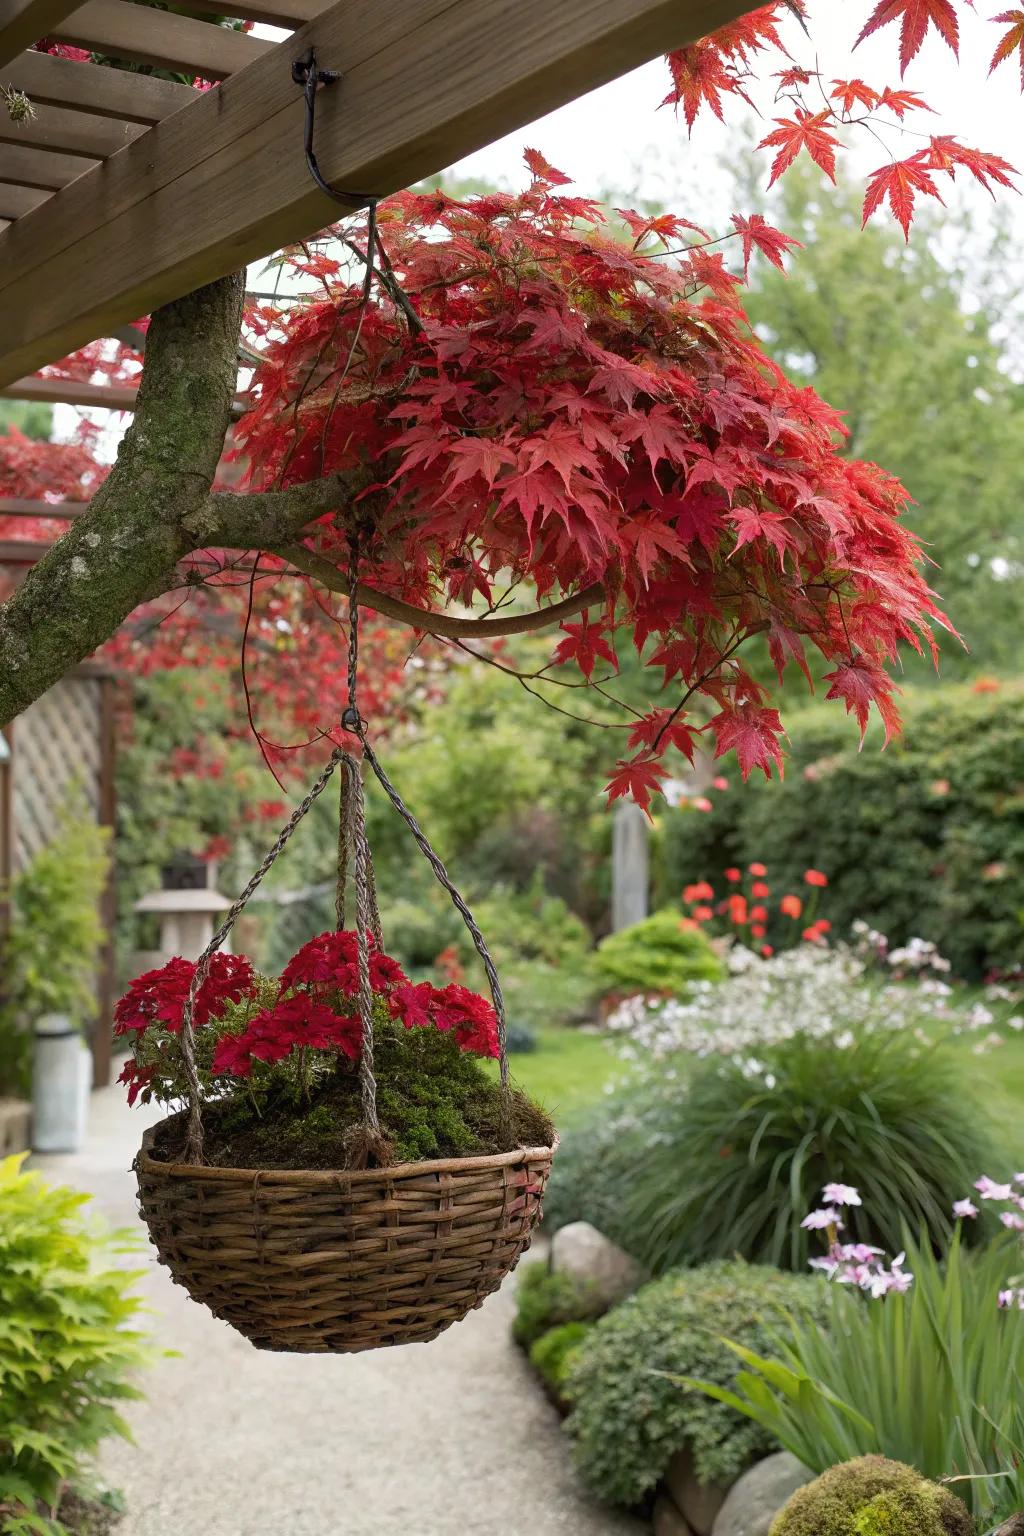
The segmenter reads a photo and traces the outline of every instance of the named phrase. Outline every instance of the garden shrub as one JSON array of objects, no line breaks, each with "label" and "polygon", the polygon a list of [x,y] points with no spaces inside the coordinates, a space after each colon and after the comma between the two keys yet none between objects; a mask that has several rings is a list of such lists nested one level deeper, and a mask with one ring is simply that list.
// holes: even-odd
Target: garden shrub
[{"label": "garden shrub", "polygon": [[905,696],[905,732],[881,753],[879,736],[873,730],[862,753],[848,732],[848,723],[825,706],[805,711],[789,720],[790,756],[785,780],[751,781],[741,793],[717,794],[710,814],[668,814],[664,830],[666,889],[671,894],[697,878],[720,880],[725,868],[761,859],[770,868],[777,890],[797,889],[809,864],[829,875],[828,916],[839,933],[860,917],[900,945],[917,935],[934,941],[963,977],[1020,965],[1024,903],[1024,685],[1007,683],[994,692],[976,693],[969,685]]},{"label": "garden shrub", "polygon": [[592,1319],[602,1311],[600,1303],[586,1285],[569,1275],[552,1271],[544,1261],[527,1264],[520,1272],[516,1290],[516,1315],[513,1325],[513,1338],[527,1350],[554,1328],[570,1323]]},{"label": "garden shrub", "polygon": [[86,1197],[67,1189],[46,1186],[38,1176],[21,1171],[22,1157],[0,1161],[0,1531],[63,1536],[64,1527],[54,1516],[65,1490],[90,1496],[91,1459],[106,1436],[127,1434],[119,1412],[124,1401],[140,1395],[132,1383],[133,1374],[152,1357],[144,1334],[135,1326],[142,1306],[130,1287],[142,1275],[117,1266],[128,1247],[123,1239],[86,1230],[78,1216]]},{"label": "garden shrub", "polygon": [[58,814],[54,836],[11,883],[11,927],[2,947],[3,999],[0,1015],[0,1093],[26,1094],[30,1085],[32,1026],[41,1016],[53,1012],[68,1014],[74,1024],[84,1028],[97,1013],[96,970],[105,935],[100,918],[100,902],[110,872],[109,829],[98,825],[86,809],[81,795],[74,792]]},{"label": "garden shrub", "polygon": [[722,963],[702,933],[681,928],[681,912],[665,909],[640,922],[605,938],[596,950],[595,969],[604,994],[656,993],[682,995],[695,981],[716,981],[724,974]]},{"label": "garden shrub", "polygon": [[530,1362],[554,1397],[561,1402],[566,1401],[566,1384],[569,1372],[585,1340],[594,1326],[594,1322],[581,1320],[561,1324],[550,1329],[534,1342],[529,1353]]},{"label": "garden shrub", "polygon": [[832,1468],[812,1483],[798,1490],[773,1522],[769,1536],[974,1536],[974,1524],[964,1503],[947,1489],[922,1477],[912,1467],[870,1455]]},{"label": "garden shrub", "polygon": [[573,1441],[573,1459],[588,1488],[605,1501],[627,1506],[637,1504],[658,1483],[674,1454],[686,1445],[692,1451],[696,1475],[704,1482],[730,1483],[754,1457],[777,1449],[770,1436],[729,1407],[694,1392],[681,1391],[669,1375],[694,1376],[728,1386],[736,1376],[737,1360],[720,1338],[724,1333],[757,1349],[768,1341],[782,1311],[798,1306],[813,1309],[824,1299],[821,1282],[735,1261],[670,1274],[645,1286],[595,1324],[573,1359],[564,1388],[574,1407],[566,1424]]},{"label": "garden shrub", "polygon": [[568,1137],[554,1169],[547,1208],[549,1221],[590,1220],[656,1275],[679,1263],[699,1263],[732,1255],[801,1271],[810,1253],[809,1236],[799,1224],[827,1181],[842,1180],[858,1186],[871,1209],[870,1224],[859,1210],[849,1212],[851,1240],[880,1242],[897,1252],[906,1222],[942,1246],[951,1234],[951,1191],[970,1188],[979,1168],[999,1163],[983,1110],[964,1088],[961,1070],[949,1049],[935,1043],[923,1044],[910,1032],[860,1031],[816,1037],[799,1034],[745,1056],[670,1059],[652,1070],[645,1084],[628,1086]]}]

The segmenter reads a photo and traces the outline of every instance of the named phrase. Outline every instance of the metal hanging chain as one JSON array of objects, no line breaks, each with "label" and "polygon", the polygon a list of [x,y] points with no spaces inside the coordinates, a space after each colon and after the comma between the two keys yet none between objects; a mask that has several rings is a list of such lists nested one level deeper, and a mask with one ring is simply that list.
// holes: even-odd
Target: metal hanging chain
[{"label": "metal hanging chain", "polygon": [[497,1022],[501,1100],[501,1134],[511,1147],[514,1142],[512,1092],[509,1076],[506,1017],[502,990],[495,966],[483,935],[462,895],[452,881],[443,863],[431,846],[413,814],[405,804],[384,770],[367,738],[366,723],[359,713],[357,699],[358,675],[358,607],[359,539],[354,534],[350,539],[349,589],[348,594],[350,623],[348,673],[348,705],[342,717],[342,727],[358,737],[365,758],[394,808],[405,822],[439,882],[447,892],[464,921],[485,969]]},{"label": "metal hanging chain", "polygon": [[195,1057],[194,1013],[197,996],[207,977],[210,962],[232,929],[236,920],[292,836],[297,827],[326,787],[338,765],[347,756],[341,748],[336,748],[316,781],[293,813],[244,889],[229,910],[220,926],[198,959],[183,1011],[181,1038],[185,1071],[190,1095],[188,1126],[185,1155],[186,1161],[201,1163],[203,1159],[203,1135],[201,1105],[201,1091]]}]

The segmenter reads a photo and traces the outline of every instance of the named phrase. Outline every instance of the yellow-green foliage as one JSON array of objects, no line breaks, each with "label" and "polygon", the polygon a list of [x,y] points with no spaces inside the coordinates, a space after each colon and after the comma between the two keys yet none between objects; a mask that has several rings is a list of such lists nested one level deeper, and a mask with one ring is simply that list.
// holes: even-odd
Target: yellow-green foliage
[{"label": "yellow-green foliage", "polygon": [[722,964],[703,932],[682,929],[680,912],[668,908],[604,939],[596,951],[595,966],[601,989],[606,993],[662,993],[683,996],[695,981],[719,981],[723,975]]},{"label": "yellow-green foliage", "polygon": [[946,1489],[921,1477],[912,1467],[877,1456],[867,1456],[833,1468],[795,1494],[772,1524],[770,1536],[973,1536],[974,1524],[966,1506]]},{"label": "yellow-green foliage", "polygon": [[128,1433],[118,1411],[123,1401],[140,1395],[131,1383],[136,1370],[151,1357],[145,1335],[135,1327],[142,1306],[131,1285],[143,1273],[126,1270],[120,1261],[127,1243],[83,1227],[79,1212],[88,1197],[64,1188],[46,1186],[38,1176],[22,1172],[20,1157],[0,1161],[0,1534],[43,1533],[64,1536],[64,1527],[52,1517],[65,1491],[87,1488],[90,1460],[106,1436]]}]

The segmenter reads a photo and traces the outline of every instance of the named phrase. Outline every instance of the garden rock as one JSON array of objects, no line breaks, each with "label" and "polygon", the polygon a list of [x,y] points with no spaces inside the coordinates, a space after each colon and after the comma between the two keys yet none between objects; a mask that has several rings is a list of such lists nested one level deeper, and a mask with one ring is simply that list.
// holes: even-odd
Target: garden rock
[{"label": "garden rock", "polygon": [[645,1277],[642,1267],[627,1253],[589,1223],[581,1221],[562,1227],[554,1236],[551,1247],[551,1267],[554,1273],[567,1275],[580,1283],[594,1297],[595,1307],[600,1303],[601,1310],[608,1310],[635,1290]]},{"label": "garden rock", "polygon": [[774,1518],[797,1489],[812,1480],[813,1474],[788,1452],[779,1452],[757,1463],[738,1480],[730,1491],[714,1523],[712,1536],[767,1536]]},{"label": "garden rock", "polygon": [[662,1492],[658,1497],[654,1505],[652,1517],[653,1536],[693,1536],[691,1528],[671,1498]]},{"label": "garden rock", "polygon": [[1024,1511],[1013,1516],[999,1528],[995,1536],[1024,1536]]},{"label": "garden rock", "polygon": [[682,1512],[696,1536],[712,1536],[716,1519],[725,1502],[727,1490],[714,1484],[706,1485],[699,1481],[694,1473],[692,1455],[687,1448],[673,1456],[665,1474],[665,1484],[676,1505]]}]

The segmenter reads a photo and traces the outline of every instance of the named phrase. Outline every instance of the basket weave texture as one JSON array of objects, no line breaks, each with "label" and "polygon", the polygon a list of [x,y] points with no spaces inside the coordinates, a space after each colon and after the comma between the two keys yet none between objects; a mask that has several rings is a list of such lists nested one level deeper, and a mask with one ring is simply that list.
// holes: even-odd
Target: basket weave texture
[{"label": "basket weave texture", "polygon": [[352,1353],[388,1345],[430,1341],[493,1293],[530,1244],[550,1171],[554,1147],[353,1171],[261,1171],[160,1162],[151,1155],[155,1130],[147,1131],[136,1164],[141,1212],[160,1260],[188,1293],[262,1349],[306,1353]]}]

